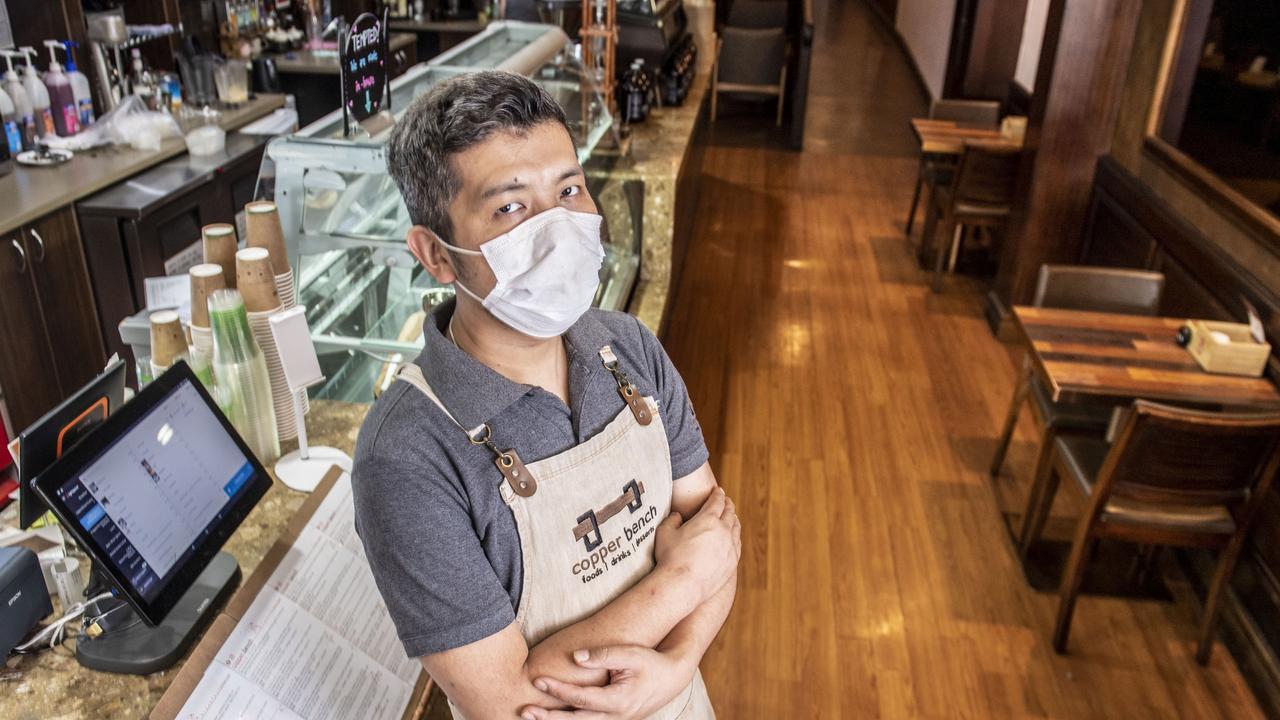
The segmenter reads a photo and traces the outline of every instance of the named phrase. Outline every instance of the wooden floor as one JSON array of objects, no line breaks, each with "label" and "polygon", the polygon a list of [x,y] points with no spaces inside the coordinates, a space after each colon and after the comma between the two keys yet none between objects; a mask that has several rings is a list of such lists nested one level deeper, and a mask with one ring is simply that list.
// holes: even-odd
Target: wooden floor
[{"label": "wooden floor", "polygon": [[664,341],[690,388],[718,476],[738,503],[745,530],[738,599],[727,626],[702,666],[721,718],[999,717],[1250,718],[1261,715],[1231,658],[1219,646],[1206,670],[1191,659],[1198,608],[1170,563],[1164,570],[1178,600],[1172,603],[1085,597],[1079,603],[1068,656],[1056,656],[1048,645],[1057,596],[1032,591],[1023,580],[1001,522],[1001,509],[1019,512],[1034,451],[1032,421],[1024,416],[1006,472],[994,488],[985,470],[1008,401],[1019,351],[994,340],[980,316],[981,281],[953,278],[942,295],[932,295],[903,243],[902,230],[916,165],[906,120],[925,109],[897,48],[879,33],[859,0],[816,0],[819,33],[811,82],[809,134],[804,154],[735,146],[730,133],[706,155],[697,225]]}]

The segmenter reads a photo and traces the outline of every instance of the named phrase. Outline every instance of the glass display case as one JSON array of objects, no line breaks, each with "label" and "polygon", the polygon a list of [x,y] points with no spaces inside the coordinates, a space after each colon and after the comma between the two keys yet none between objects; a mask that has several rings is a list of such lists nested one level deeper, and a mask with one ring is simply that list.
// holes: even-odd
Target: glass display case
[{"label": "glass display case", "polygon": [[[258,195],[276,200],[299,292],[327,380],[312,396],[350,401],[369,401],[392,381],[399,365],[416,357],[422,346],[421,329],[425,312],[452,296],[452,288],[436,284],[408,251],[403,240],[411,224],[402,199],[385,166],[385,145],[391,132],[389,121],[371,131],[355,124],[351,135],[343,137],[344,116],[340,109],[292,135],[275,139],[266,149]],[[604,217],[606,256],[596,306],[625,310],[639,271],[643,183],[612,179],[608,171],[616,156],[601,150],[617,139],[608,106],[587,77],[567,36],[556,26],[507,21],[491,23],[485,31],[428,62],[414,67],[390,84],[390,115],[397,118],[413,99],[449,77],[476,69],[502,69],[526,75],[550,91],[563,105],[588,178],[587,185]]]}]

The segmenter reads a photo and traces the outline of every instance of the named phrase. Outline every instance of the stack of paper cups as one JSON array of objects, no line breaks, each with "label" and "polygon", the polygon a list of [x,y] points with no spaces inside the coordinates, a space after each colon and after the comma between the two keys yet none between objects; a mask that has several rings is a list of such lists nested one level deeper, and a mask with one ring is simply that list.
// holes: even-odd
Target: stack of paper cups
[{"label": "stack of paper cups", "polygon": [[225,288],[225,277],[222,267],[216,264],[208,263],[194,266],[189,270],[191,285],[191,337],[194,355],[200,355],[206,363],[211,361],[213,350],[212,332],[210,328],[208,308],[208,297],[216,290]]},{"label": "stack of paper cups", "polygon": [[244,298],[250,329],[255,340],[262,350],[267,370],[279,439],[283,441],[295,438],[297,433],[296,417],[294,406],[277,347],[269,325],[270,317],[280,312],[281,308],[268,252],[265,248],[249,247],[236,253],[237,278],[238,288]]},{"label": "stack of paper cups", "polygon": [[187,353],[188,348],[181,321],[177,313],[171,310],[164,310],[150,314],[150,334],[152,353],[151,361],[153,376],[157,378],[167,370],[174,361]]},{"label": "stack of paper cups", "polygon": [[296,289],[294,283],[294,272],[290,269],[285,272],[276,274],[275,279],[282,309],[290,309],[296,305]]},{"label": "stack of paper cups", "polygon": [[283,308],[287,310],[296,304],[296,295],[293,274],[287,253],[277,206],[271,201],[257,201],[245,206],[247,246],[265,248],[268,252],[275,275],[278,294]]},{"label": "stack of paper cups", "polygon": [[236,282],[235,255],[238,245],[234,226],[226,223],[218,223],[204,226],[201,231],[204,263],[217,265],[222,269],[225,288],[236,288]]}]

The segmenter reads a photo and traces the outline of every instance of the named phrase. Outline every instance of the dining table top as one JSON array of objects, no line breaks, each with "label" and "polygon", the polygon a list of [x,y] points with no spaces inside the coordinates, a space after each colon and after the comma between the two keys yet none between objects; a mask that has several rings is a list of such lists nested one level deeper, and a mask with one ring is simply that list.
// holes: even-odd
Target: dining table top
[{"label": "dining table top", "polygon": [[1003,141],[1018,147],[1017,143],[1007,140],[998,127],[983,126],[959,123],[955,121],[924,118],[912,118],[911,123],[912,130],[921,146],[921,152],[929,154],[958,155],[964,152],[965,141]]},{"label": "dining table top", "polygon": [[1203,370],[1189,352],[1175,341],[1176,332],[1187,321],[1182,318],[1151,317],[1022,306],[1013,307],[1015,323],[1027,345],[1035,371],[1050,390],[1055,403],[1069,396],[1074,400],[1122,404],[1138,399],[1199,406],[1218,406],[1234,409],[1280,409],[1280,391],[1270,379],[1209,373]]}]

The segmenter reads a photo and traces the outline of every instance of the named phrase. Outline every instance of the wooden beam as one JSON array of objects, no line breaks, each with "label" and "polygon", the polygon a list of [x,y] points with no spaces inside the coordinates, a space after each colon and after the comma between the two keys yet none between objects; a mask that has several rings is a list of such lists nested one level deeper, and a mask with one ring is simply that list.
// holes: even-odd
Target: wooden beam
[{"label": "wooden beam", "polygon": [[1026,138],[1026,146],[1012,222],[1003,247],[994,296],[1005,306],[1030,302],[1039,269],[1043,263],[1074,261],[1078,256],[1082,229],[1097,158],[1108,151],[1142,4],[1125,0],[1097,0],[1087,3],[1052,0],[1049,13],[1036,84]]}]

